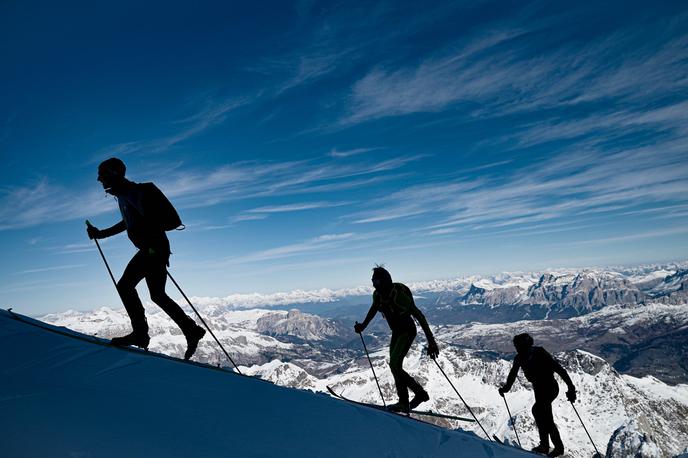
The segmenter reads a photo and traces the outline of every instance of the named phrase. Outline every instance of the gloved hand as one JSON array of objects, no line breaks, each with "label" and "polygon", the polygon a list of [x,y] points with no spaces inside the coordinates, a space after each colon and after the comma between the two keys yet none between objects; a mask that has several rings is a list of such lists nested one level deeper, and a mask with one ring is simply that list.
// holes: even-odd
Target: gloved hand
[{"label": "gloved hand", "polygon": [[504,393],[509,391],[509,389],[508,391],[504,385],[498,389],[500,396],[504,397]]},{"label": "gloved hand", "polygon": [[575,388],[571,388],[566,392],[566,396],[568,400],[572,403],[574,403],[576,400],[577,399],[576,392]]},{"label": "gloved hand", "polygon": [[88,224],[87,228],[87,232],[89,239],[98,239],[102,238],[102,233],[99,229],[94,226]]},{"label": "gloved hand", "polygon": [[354,326],[354,331],[359,334],[360,334],[365,330],[365,326],[363,324],[356,322]]},{"label": "gloved hand", "polygon": [[434,338],[430,338],[428,343],[427,352],[429,357],[433,359],[435,359],[439,354],[439,349],[436,342]]}]

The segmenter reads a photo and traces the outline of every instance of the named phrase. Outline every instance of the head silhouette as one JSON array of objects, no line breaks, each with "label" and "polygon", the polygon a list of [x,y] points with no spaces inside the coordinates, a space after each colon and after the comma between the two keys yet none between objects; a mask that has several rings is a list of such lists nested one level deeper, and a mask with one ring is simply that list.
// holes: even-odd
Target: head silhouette
[{"label": "head silhouette", "polygon": [[100,163],[98,167],[98,181],[101,182],[105,191],[112,194],[116,194],[120,189],[125,180],[126,167],[123,161],[117,158],[113,157]]},{"label": "head silhouette", "polygon": [[377,265],[373,270],[372,282],[375,289],[381,293],[389,292],[391,289],[393,284],[391,275],[383,266]]},{"label": "head silhouette", "polygon": [[533,338],[527,333],[522,333],[514,336],[513,341],[514,346],[516,349],[518,354],[527,354],[534,344]]}]

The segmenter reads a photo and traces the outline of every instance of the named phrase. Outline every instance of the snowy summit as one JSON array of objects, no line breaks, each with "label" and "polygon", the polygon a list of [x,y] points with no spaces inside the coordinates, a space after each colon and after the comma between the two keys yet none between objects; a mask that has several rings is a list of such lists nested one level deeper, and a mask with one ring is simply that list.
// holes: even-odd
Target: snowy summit
[{"label": "snowy summit", "polygon": [[468,432],[449,430],[367,407],[355,405],[320,394],[277,386],[265,381],[196,363],[186,363],[156,354],[104,346],[103,341],[0,310],[0,357],[3,362],[0,384],[2,412],[0,423],[4,438],[0,443],[0,456],[101,457],[277,456],[296,457],[406,456],[511,458],[527,455],[512,447],[488,442]]}]

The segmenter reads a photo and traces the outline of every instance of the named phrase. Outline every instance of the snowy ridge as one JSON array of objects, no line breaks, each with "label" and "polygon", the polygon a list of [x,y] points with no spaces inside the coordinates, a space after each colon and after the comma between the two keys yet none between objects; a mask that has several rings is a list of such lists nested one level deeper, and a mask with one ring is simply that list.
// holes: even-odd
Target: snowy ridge
[{"label": "snowy ridge", "polygon": [[265,456],[296,457],[405,456],[455,457],[459,453],[470,457],[514,458],[528,455],[514,448],[487,442],[468,432],[453,431],[409,420],[396,415],[354,405],[323,395],[285,388],[247,377],[112,347],[105,347],[48,331],[14,319],[5,311],[0,311],[1,405],[0,426],[4,436],[0,444],[0,456],[11,458],[25,456],[164,457]]}]

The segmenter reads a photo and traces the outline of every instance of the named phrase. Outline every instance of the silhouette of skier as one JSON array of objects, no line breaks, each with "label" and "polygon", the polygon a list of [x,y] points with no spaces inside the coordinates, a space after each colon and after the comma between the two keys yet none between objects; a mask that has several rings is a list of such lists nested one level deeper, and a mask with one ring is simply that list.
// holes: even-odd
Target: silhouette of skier
[{"label": "silhouette of skier", "polygon": [[[556,457],[564,454],[564,449],[559,432],[554,422],[552,410],[552,403],[556,398],[559,392],[559,386],[553,375],[557,373],[564,381],[568,388],[566,395],[568,400],[573,403],[576,399],[576,390],[566,370],[544,348],[534,345],[533,337],[526,333],[516,335],[513,339],[513,343],[517,351],[514,361],[506,382],[498,391],[502,398],[511,388],[521,367],[527,379],[532,384],[535,397],[535,404],[531,407],[540,438],[540,444],[531,450],[535,452],[546,454],[551,457]],[[549,438],[551,438],[554,447],[550,453]]]},{"label": "silhouette of skier", "polygon": [[[389,272],[385,268],[378,266],[373,269],[372,283],[375,289],[373,296],[373,303],[363,323],[356,322],[354,327],[355,333],[361,333],[378,312],[382,313],[392,331],[390,346],[390,368],[395,381],[398,395],[398,403],[387,406],[390,410],[407,413],[423,402],[429,400],[429,396],[422,386],[403,369],[403,362],[416,336],[417,330],[413,318],[417,320],[425,333],[428,344],[428,355],[432,358],[439,356],[439,350],[431,330],[424,315],[415,305],[411,291],[401,283],[394,283]],[[409,404],[408,389],[414,393],[414,397]]]},{"label": "silhouette of skier", "polygon": [[[102,239],[118,234],[126,230],[131,241],[139,250],[130,261],[117,284],[118,292],[130,318],[133,330],[130,334],[112,339],[112,344],[120,346],[134,345],[146,349],[149,344],[148,326],[143,306],[135,288],[140,281],[145,278],[152,301],[165,311],[181,329],[187,341],[187,349],[184,356],[187,360],[193,355],[199,342],[205,333],[204,329],[196,324],[194,320],[184,313],[180,306],[165,293],[165,287],[170,254],[170,246],[165,231],[180,225],[181,221],[169,202],[159,189],[152,183],[136,183],[125,179],[126,166],[120,159],[111,158],[102,162],[98,168],[98,179],[107,193],[116,197],[122,217],[121,221],[106,229],[100,230],[93,226],[88,225],[87,232],[90,239]],[[168,220],[170,211],[173,215],[171,227]]]}]

